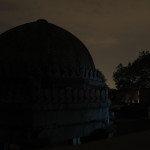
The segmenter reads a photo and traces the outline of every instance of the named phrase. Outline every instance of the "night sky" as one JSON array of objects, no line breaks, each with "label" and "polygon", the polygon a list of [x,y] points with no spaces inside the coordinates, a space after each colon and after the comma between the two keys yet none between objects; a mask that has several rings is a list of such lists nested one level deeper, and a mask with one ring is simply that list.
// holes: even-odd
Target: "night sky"
[{"label": "night sky", "polygon": [[129,61],[132,61],[137,58],[140,51],[146,50],[150,50],[150,0],[0,0],[0,33],[1,33],[9,29],[24,23],[35,21],[39,19],[45,19],[49,22],[57,25],[64,28],[72,33],[80,39],[86,46],[90,52],[94,60],[97,69],[101,70],[107,79],[107,83],[111,89],[115,87],[112,77],[115,68],[119,63],[123,63],[126,66]]}]

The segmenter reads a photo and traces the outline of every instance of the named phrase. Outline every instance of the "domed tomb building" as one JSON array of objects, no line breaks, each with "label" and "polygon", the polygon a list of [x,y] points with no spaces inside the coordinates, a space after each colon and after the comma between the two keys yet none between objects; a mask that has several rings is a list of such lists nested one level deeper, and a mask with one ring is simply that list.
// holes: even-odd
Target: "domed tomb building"
[{"label": "domed tomb building", "polygon": [[109,124],[109,103],[106,85],[103,81],[101,72],[96,69],[95,68],[92,58],[87,49],[82,42],[73,35],[67,31],[44,20],[37,20],[39,21],[24,24],[9,30],[0,35],[0,92],[0,108],[1,112],[0,117],[0,141],[10,143],[45,141],[53,143],[87,136],[96,130],[106,128]]}]

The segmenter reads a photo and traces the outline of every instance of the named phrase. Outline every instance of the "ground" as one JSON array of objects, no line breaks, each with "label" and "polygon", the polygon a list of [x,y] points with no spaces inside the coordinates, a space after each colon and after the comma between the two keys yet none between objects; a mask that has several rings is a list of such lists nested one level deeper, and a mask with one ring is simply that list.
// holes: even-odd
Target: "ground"
[{"label": "ground", "polygon": [[109,139],[97,141],[86,143],[88,144],[82,144],[78,146],[74,146],[60,147],[51,148],[39,149],[37,150],[98,150],[102,149],[109,150],[149,150],[150,148],[150,130],[149,130],[147,131],[146,131],[135,133],[119,136]]},{"label": "ground", "polygon": [[76,146],[60,146],[48,148],[38,149],[36,150],[98,150],[102,149],[109,150],[135,150],[149,150],[150,148],[150,120],[148,119],[122,119],[115,122],[117,123],[118,131],[117,135],[112,138],[107,139],[103,140],[99,140],[83,144]]}]

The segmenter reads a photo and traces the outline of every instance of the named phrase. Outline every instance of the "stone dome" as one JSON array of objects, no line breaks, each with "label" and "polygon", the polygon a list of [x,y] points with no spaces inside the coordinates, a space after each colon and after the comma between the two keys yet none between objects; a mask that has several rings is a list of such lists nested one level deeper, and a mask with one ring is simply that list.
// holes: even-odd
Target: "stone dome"
[{"label": "stone dome", "polygon": [[0,52],[1,61],[2,60],[3,60],[8,63],[19,63],[17,62],[24,64],[24,63],[32,65],[46,64],[48,66],[54,69],[62,68],[65,69],[71,68],[74,70],[79,70],[83,69],[94,70],[95,68],[93,61],[87,49],[82,42],[73,35],[67,31],[50,23],[49,23],[45,20],[38,20],[38,21],[25,24],[12,29],[2,34],[0,39],[2,48]]},{"label": "stone dome", "polygon": [[96,70],[91,56],[89,52],[82,42],[73,35],[67,31],[44,20],[37,20],[39,21],[24,24],[9,30],[0,35],[0,65],[1,77],[6,87],[7,85],[4,79],[6,79],[9,85],[11,84],[8,78],[12,81],[12,86],[17,83],[26,86],[30,86],[27,84],[34,84],[33,79],[35,83],[39,82],[46,87],[51,85],[58,86],[69,84],[72,86],[72,82],[80,84],[84,82],[88,82],[88,84],[102,84],[101,79],[101,73],[97,70]]},{"label": "stone dome", "polygon": [[38,20],[38,21],[25,24],[11,29],[0,35],[0,108],[2,113],[0,115],[1,120],[0,125],[0,131],[4,131],[0,135],[0,142],[11,143],[29,143],[34,144],[46,142],[51,143],[69,141],[75,138],[88,136],[93,132],[99,129],[105,128],[109,123],[109,105],[107,89],[103,80],[103,77],[100,71],[96,70],[92,58],[84,44],[73,35],[67,31],[44,20]]}]

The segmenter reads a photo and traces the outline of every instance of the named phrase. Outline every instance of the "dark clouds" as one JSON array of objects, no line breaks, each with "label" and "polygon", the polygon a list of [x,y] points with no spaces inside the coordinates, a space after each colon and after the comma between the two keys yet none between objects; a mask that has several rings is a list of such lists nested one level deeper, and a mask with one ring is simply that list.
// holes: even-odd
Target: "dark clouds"
[{"label": "dark clouds", "polygon": [[0,0],[0,13],[1,17],[0,24],[0,32],[3,32],[8,29],[21,24],[39,19],[40,18],[44,18],[51,22],[68,30],[78,37],[86,46],[89,50],[95,62],[97,68],[101,70],[105,75],[108,81],[108,83],[111,87],[115,87],[112,79],[112,75],[115,68],[120,62],[126,64],[130,61],[133,61],[138,55],[139,51],[147,49],[150,49],[149,34],[150,36],[150,21],[149,17],[150,11],[150,1],[148,0],[95,0],[28,0]]}]

